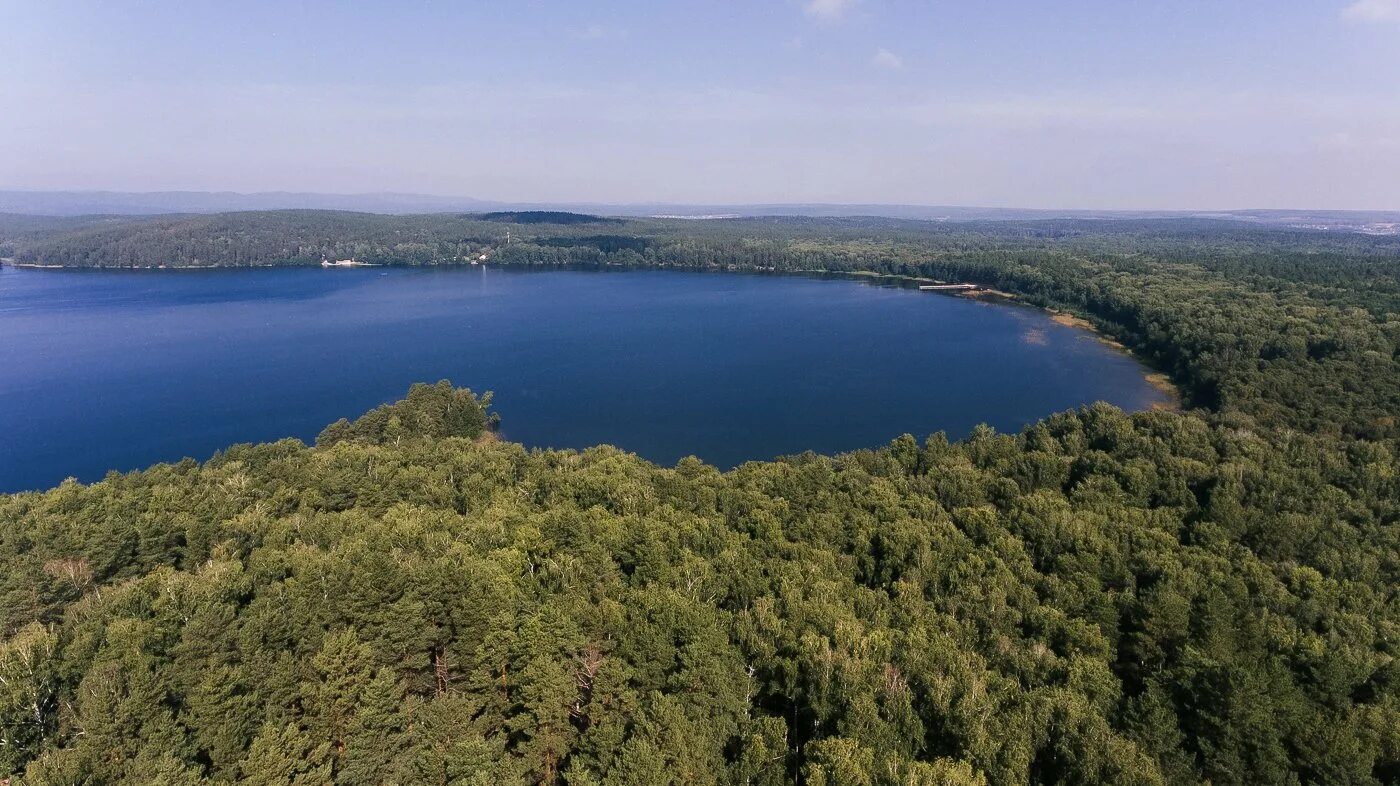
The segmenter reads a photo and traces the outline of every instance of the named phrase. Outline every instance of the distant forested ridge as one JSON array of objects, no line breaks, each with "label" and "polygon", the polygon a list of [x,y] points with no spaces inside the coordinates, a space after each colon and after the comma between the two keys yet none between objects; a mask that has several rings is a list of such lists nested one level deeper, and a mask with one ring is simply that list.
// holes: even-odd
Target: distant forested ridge
[{"label": "distant forested ridge", "polygon": [[876,273],[982,284],[1085,317],[1172,375],[1192,411],[1127,414],[1102,404],[1056,415],[1009,436],[982,427],[958,443],[939,435],[833,457],[802,455],[720,472],[691,458],[663,468],[617,450],[531,451],[497,438],[490,399],[440,383],[323,431],[317,442],[235,446],[201,465],[191,460],[0,499],[0,772],[27,784],[243,782],[265,784],[821,784],[825,786],[1034,783],[1391,784],[1400,782],[1400,253],[1396,239],[1250,228],[1207,221],[1042,222],[948,225],[875,219],[501,223],[470,216],[404,216],[285,211],[193,217],[0,221],[6,255],[41,264],[288,264],[330,256],[398,264],[449,264],[485,252],[493,262]]},{"label": "distant forested ridge", "polygon": [[479,216],[481,220],[504,223],[572,225],[577,224],[623,224],[621,219],[600,217],[592,215],[558,211],[506,211],[485,213]]}]

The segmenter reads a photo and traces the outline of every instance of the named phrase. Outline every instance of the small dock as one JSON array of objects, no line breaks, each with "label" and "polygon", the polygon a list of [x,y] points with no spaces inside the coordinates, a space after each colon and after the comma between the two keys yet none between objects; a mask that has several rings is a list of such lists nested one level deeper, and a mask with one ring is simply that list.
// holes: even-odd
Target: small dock
[{"label": "small dock", "polygon": [[980,289],[979,285],[970,283],[955,283],[951,284],[940,284],[920,285],[918,290],[925,291],[942,291],[971,290]]}]

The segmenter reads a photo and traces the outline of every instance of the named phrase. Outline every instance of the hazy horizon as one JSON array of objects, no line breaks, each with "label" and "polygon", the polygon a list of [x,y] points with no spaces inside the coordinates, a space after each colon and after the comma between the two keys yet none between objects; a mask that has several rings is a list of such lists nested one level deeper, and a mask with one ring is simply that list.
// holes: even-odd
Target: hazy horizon
[{"label": "hazy horizon", "polygon": [[1065,4],[789,0],[729,6],[692,2],[659,5],[630,2],[446,8],[423,2],[349,10],[332,3],[277,4],[260,0],[232,7],[206,3],[133,7],[86,2],[14,3],[0,9],[9,55],[0,90],[9,112],[0,115],[0,189],[19,191],[203,192],[427,195],[498,202],[711,205],[798,204],[1165,211],[1400,209],[1400,0],[1326,0],[1303,7],[1189,2],[1146,6],[1086,0]]},{"label": "hazy horizon", "polygon": [[[1156,208],[1098,208],[1069,205],[1033,207],[1021,204],[978,204],[886,202],[759,201],[751,202],[690,202],[643,200],[620,201],[580,200],[502,200],[474,194],[421,193],[389,190],[343,191],[310,191],[286,189],[259,191],[173,189],[138,191],[99,188],[73,189],[11,189],[0,187],[0,196],[21,195],[50,196],[109,196],[125,198],[154,197],[209,197],[262,198],[285,197],[352,200],[403,199],[405,206],[411,206],[415,200],[464,205],[483,210],[520,209],[618,208],[623,209],[659,208],[754,208],[758,207],[827,208],[945,209],[965,211],[1051,213],[1231,214],[1269,212],[1309,214],[1336,213],[1400,213],[1400,209],[1378,208],[1322,208],[1305,205],[1266,207],[1247,205],[1213,208],[1168,207]],[[291,202],[285,207],[248,209],[296,209]],[[24,212],[6,209],[0,198],[0,212]],[[424,212],[442,212],[435,208]]]}]

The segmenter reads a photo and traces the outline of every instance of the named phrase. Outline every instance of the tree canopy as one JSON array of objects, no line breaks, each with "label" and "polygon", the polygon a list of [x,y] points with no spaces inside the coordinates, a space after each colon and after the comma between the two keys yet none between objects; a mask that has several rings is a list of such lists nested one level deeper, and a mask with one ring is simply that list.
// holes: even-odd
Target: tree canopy
[{"label": "tree canopy", "polygon": [[[1037,782],[1388,783],[1400,775],[1400,694],[1396,459],[1385,447],[1356,443],[1341,449],[1300,433],[1265,435],[1166,412],[1127,415],[1104,405],[1055,416],[1015,436],[980,430],[964,442],[904,437],[879,450],[751,463],[725,474],[692,459],[665,469],[605,446],[580,452],[528,451],[515,444],[444,434],[442,414],[404,418],[401,439],[374,425],[360,436],[234,447],[201,466],[190,461],[4,499],[0,506],[4,646],[0,648],[0,767],[35,783],[193,782],[342,783],[931,783]],[[423,386],[392,412],[466,401],[469,395]]]}]

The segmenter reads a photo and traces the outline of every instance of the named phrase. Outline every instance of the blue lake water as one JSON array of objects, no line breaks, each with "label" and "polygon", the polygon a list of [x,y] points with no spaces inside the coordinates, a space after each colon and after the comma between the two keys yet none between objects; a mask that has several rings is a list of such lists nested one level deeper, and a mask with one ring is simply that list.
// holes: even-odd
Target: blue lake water
[{"label": "blue lake water", "polygon": [[964,435],[980,421],[1010,431],[1055,412],[1100,399],[1131,410],[1163,401],[1134,360],[1075,329],[1059,325],[1037,310],[864,283],[791,277],[661,271],[601,272],[499,269],[268,269],[209,271],[59,271],[4,268],[0,268],[0,491],[48,487],[71,475],[83,481],[189,455],[202,460],[229,444],[295,436],[310,442],[325,424],[400,397],[411,383],[446,378],[479,391],[494,390],[504,437],[532,446],[581,447],[608,442],[664,464],[692,454],[722,467],[807,450],[835,452],[882,444],[902,433]]}]

